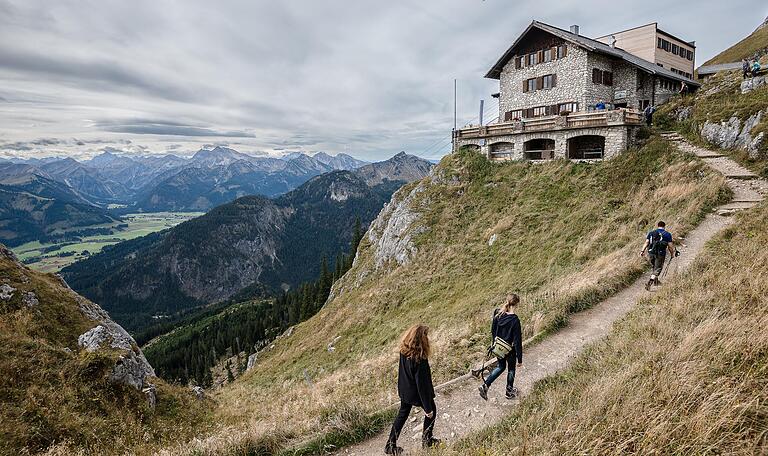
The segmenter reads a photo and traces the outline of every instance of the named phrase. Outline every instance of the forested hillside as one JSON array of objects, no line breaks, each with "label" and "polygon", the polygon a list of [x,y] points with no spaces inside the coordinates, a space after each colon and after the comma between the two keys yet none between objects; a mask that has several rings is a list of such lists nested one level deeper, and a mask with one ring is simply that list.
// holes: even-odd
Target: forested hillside
[{"label": "forested hillside", "polygon": [[[629,151],[610,161],[597,164],[579,164],[562,161],[546,163],[492,163],[472,152],[464,151],[445,157],[431,177],[403,187],[371,226],[359,249],[353,266],[333,288],[329,302],[314,317],[296,326],[290,336],[281,338],[273,348],[260,352],[256,366],[218,394],[221,421],[240,424],[215,434],[212,440],[225,443],[206,447],[208,451],[254,451],[262,445],[280,445],[291,439],[333,428],[363,426],[367,414],[389,404],[394,396],[396,366],[395,345],[401,333],[415,321],[430,325],[436,353],[432,364],[436,383],[465,373],[470,362],[483,356],[487,341],[487,318],[502,296],[513,290],[521,294],[526,304],[520,311],[525,337],[559,327],[570,313],[589,306],[630,282],[645,267],[637,256],[638,242],[656,219],[663,218],[682,236],[718,201],[727,195],[722,179],[691,158],[674,151],[667,143],[654,140],[639,150]],[[261,432],[280,423],[280,433]],[[272,397],[282,398],[273,407]]]},{"label": "forested hillside", "polygon": [[[355,172],[337,171],[316,177],[295,190],[275,199],[251,196],[218,207],[203,216],[181,224],[165,232],[106,249],[101,253],[62,270],[69,283],[77,290],[107,308],[115,319],[132,331],[144,329],[155,321],[153,315],[173,319],[177,313],[212,303],[235,298],[241,301],[256,296],[275,295],[316,278],[320,272],[320,260],[326,256],[330,268],[335,268],[334,258],[349,246],[356,219],[365,228],[376,216],[395,190],[404,183],[399,176],[422,177],[432,167],[426,161],[403,154],[391,159],[396,164],[382,170],[379,163],[371,174],[375,182],[371,185]],[[391,169],[399,173],[392,180],[385,178]]]}]

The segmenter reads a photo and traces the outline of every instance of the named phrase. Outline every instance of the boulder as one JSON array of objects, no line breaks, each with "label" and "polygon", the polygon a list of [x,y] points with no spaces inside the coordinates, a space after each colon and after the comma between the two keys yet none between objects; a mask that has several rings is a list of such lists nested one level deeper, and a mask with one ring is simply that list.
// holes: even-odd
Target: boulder
[{"label": "boulder", "polygon": [[254,353],[248,356],[246,371],[249,371],[255,364],[257,359],[257,355],[258,354]]},{"label": "boulder", "polygon": [[752,129],[759,123],[763,115],[763,111],[759,111],[748,118],[742,123],[739,118],[733,116],[726,121],[720,122],[705,122],[700,131],[702,137],[712,144],[718,147],[728,149],[742,149],[748,152],[751,158],[756,158],[759,153],[759,148],[764,138],[764,134],[760,133],[753,138],[751,134]]},{"label": "boulder", "polygon": [[34,292],[30,291],[22,294],[22,302],[26,307],[30,308],[34,308],[39,305],[39,301],[37,297]]},{"label": "boulder", "polygon": [[197,400],[204,400],[205,398],[205,391],[202,387],[198,386],[194,386],[193,385],[192,390],[195,395]]},{"label": "boulder", "polygon": [[757,76],[759,77],[750,78],[742,81],[740,88],[743,95],[757,89],[765,85],[767,81],[765,76]]},{"label": "boulder", "polygon": [[0,285],[0,300],[6,301],[10,300],[13,296],[13,295],[16,290],[15,288],[7,284],[4,284]]}]

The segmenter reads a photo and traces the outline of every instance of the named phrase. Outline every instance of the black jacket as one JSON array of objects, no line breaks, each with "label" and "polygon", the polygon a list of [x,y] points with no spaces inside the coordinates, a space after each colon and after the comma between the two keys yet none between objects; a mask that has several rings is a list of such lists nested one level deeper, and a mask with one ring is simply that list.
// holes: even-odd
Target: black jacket
[{"label": "black jacket", "polygon": [[499,312],[498,308],[494,313],[492,324],[492,338],[494,341],[497,336],[502,338],[515,349],[507,357],[512,358],[516,355],[518,362],[522,364],[522,336],[520,320],[516,314],[509,314],[503,313],[497,317]]},{"label": "black jacket", "polygon": [[425,413],[432,413],[431,405],[435,396],[432,380],[431,371],[428,360],[416,361],[408,358],[400,353],[398,380],[398,391],[400,399],[405,403],[423,408]]}]

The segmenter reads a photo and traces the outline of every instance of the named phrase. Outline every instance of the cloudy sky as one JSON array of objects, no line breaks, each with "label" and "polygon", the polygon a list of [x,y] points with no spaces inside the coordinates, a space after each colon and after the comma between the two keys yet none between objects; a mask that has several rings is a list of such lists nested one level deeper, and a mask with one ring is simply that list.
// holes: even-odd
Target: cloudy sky
[{"label": "cloudy sky", "polygon": [[75,1],[0,0],[0,156],[66,155],[86,158],[109,148],[137,154],[170,152],[185,156],[208,144],[225,144],[250,154],[291,151],[347,153],[366,159],[382,159],[402,150],[434,159],[446,152],[453,120],[453,79],[459,79],[459,124],[475,121],[483,97],[490,115],[496,104],[488,95],[497,89],[497,82],[482,79],[486,71],[533,18],[565,28],[579,23],[583,35],[598,36],[656,20],[668,32],[697,42],[697,65],[750,33],[768,14],[765,0],[602,1],[488,0],[253,0],[233,1],[109,0]]}]

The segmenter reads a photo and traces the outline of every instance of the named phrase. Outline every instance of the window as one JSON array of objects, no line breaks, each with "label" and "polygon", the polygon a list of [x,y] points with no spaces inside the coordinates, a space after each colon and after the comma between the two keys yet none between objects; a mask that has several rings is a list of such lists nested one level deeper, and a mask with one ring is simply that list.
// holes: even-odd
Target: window
[{"label": "window", "polygon": [[672,44],[671,47],[671,52],[674,54],[678,54],[679,48],[680,47],[676,44]]},{"label": "window", "polygon": [[564,44],[562,45],[554,46],[531,53],[515,57],[515,68],[518,69],[542,63],[550,62],[567,56],[567,48]]},{"label": "window", "polygon": [[576,102],[568,102],[566,103],[560,103],[557,107],[557,113],[564,112],[564,111],[571,112],[577,112],[578,110],[578,103]]},{"label": "window", "polygon": [[692,57],[694,56],[693,51],[687,50],[686,52],[686,56],[687,60],[692,61],[693,61],[694,58]]},{"label": "window", "polygon": [[545,116],[549,114],[549,106],[541,106],[537,107],[533,107],[533,117],[540,117]]},{"label": "window", "polygon": [[555,87],[556,80],[556,76],[554,74],[550,75],[547,75],[543,76],[543,88],[546,89],[550,89],[554,87]]},{"label": "window", "polygon": [[531,78],[527,80],[526,81],[527,87],[526,91],[530,92],[531,91],[535,91],[536,89],[536,78]]},{"label": "window", "polygon": [[657,38],[657,48],[662,49],[663,47],[663,41],[661,37]]},{"label": "window", "polygon": [[537,57],[538,59],[538,55],[537,53],[527,54],[527,65],[525,66],[532,66],[537,64],[538,62]]},{"label": "window", "polygon": [[595,84],[602,84],[608,86],[612,86],[612,72],[608,71],[604,71],[597,68],[593,68],[592,77],[592,82]]},{"label": "window", "polygon": [[602,76],[603,84],[607,86],[612,86],[612,72],[606,71],[602,71]]},{"label": "window", "polygon": [[525,66],[524,57],[515,57],[515,68],[518,69],[519,69]]},{"label": "window", "polygon": [[558,59],[563,58],[567,55],[567,49],[566,45],[559,45],[557,48],[557,57]]},{"label": "window", "polygon": [[543,51],[543,62],[549,62],[553,60],[552,55],[553,53],[551,48]]}]

